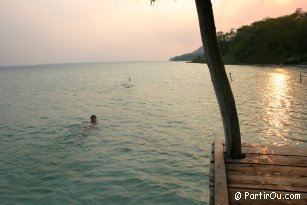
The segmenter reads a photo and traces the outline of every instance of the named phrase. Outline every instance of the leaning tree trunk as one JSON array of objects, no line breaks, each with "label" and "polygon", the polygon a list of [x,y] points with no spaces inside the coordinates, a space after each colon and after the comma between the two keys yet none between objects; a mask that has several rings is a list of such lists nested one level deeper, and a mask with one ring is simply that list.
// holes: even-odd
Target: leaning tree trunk
[{"label": "leaning tree trunk", "polygon": [[217,42],[216,31],[211,1],[209,0],[195,0],[198,14],[200,28],[202,40],[210,72],[211,78],[217,99],[222,117],[224,129],[225,136],[227,157],[235,159],[242,158],[241,148],[241,144],[240,129],[236,107],[235,102],[233,95],[225,69]]}]

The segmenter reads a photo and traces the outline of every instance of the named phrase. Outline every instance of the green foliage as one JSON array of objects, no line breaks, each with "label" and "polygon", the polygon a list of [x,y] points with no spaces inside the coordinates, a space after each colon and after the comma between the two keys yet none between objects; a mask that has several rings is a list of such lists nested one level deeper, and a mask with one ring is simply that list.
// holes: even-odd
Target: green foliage
[{"label": "green foliage", "polygon": [[306,64],[307,56],[307,13],[302,11],[302,9],[297,9],[293,14],[276,18],[268,18],[255,22],[248,26],[243,26],[237,29],[238,30],[232,29],[229,33],[218,32],[217,36],[223,59],[226,64],[301,64],[299,63]]}]

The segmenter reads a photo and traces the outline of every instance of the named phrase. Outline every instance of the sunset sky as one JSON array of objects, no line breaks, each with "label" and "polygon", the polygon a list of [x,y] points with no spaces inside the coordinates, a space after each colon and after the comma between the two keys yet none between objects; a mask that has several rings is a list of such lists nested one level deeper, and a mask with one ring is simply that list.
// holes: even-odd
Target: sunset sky
[{"label": "sunset sky", "polygon": [[[167,60],[172,56],[192,51],[201,45],[196,9],[194,0],[158,0],[154,6],[150,6],[149,0],[0,0],[0,66],[9,65],[41,64],[79,62],[89,62]],[[307,11],[307,0],[212,0],[216,23],[217,31],[228,31],[232,28],[236,28],[267,17],[275,17],[293,13],[297,7]]]}]

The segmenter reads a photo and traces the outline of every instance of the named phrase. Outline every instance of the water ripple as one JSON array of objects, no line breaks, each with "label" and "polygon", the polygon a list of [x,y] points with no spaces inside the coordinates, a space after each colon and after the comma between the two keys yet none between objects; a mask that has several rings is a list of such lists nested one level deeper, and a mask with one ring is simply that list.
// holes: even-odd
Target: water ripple
[{"label": "water ripple", "polygon": [[[211,146],[212,139],[223,136],[223,128],[219,111],[207,68],[203,65],[179,63],[158,62],[154,63],[79,64],[63,66],[50,66],[0,71],[0,113],[0,198],[1,204],[131,204],[167,205],[172,204],[207,204],[209,197],[208,181]],[[242,142],[283,145],[306,144],[306,122],[307,118],[306,97],[307,90],[306,81],[299,85],[296,79],[299,73],[307,75],[305,70],[292,68],[261,68],[254,66],[226,66],[227,71],[231,72],[234,80],[231,84],[235,97],[240,121]],[[98,118],[98,126],[92,126],[89,122],[90,114],[96,114]]]}]

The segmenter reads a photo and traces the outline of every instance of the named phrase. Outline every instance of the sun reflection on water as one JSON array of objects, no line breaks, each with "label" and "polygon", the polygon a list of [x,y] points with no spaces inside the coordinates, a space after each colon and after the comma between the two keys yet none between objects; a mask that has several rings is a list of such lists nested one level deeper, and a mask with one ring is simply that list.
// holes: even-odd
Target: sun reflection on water
[{"label": "sun reflection on water", "polygon": [[266,104],[265,108],[263,115],[265,122],[266,120],[265,136],[269,137],[274,139],[272,143],[280,145],[283,144],[288,144],[289,139],[288,136],[289,132],[288,131],[287,126],[290,122],[289,114],[287,110],[288,110],[291,104],[291,98],[289,94],[290,86],[288,82],[289,75],[287,70],[281,69],[277,69],[269,75],[266,87],[265,87],[263,99],[263,103]]}]

